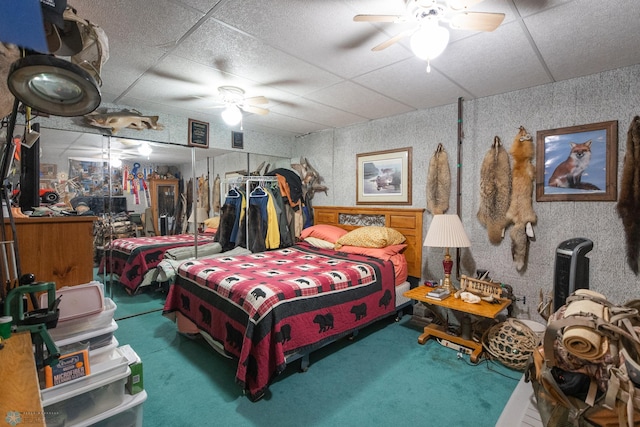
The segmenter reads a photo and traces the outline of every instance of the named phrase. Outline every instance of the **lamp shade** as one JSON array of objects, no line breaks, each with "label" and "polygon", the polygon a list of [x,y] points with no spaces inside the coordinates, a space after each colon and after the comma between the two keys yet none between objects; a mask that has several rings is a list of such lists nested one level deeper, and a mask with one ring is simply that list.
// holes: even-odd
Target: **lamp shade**
[{"label": "lamp shade", "polygon": [[417,57],[423,60],[433,60],[445,50],[449,40],[449,31],[436,23],[430,23],[425,26],[414,33],[410,40],[410,45],[413,52]]},{"label": "lamp shade", "polygon": [[464,229],[460,218],[455,214],[440,214],[434,216],[428,230],[423,246],[430,247],[459,248],[457,247],[470,247],[471,243]]},{"label": "lamp shade", "polygon": [[196,222],[196,217],[197,219],[197,223],[201,224],[202,223],[208,218],[208,214],[206,210],[206,209],[199,207],[197,209],[193,211],[188,219],[188,223],[192,223]]}]

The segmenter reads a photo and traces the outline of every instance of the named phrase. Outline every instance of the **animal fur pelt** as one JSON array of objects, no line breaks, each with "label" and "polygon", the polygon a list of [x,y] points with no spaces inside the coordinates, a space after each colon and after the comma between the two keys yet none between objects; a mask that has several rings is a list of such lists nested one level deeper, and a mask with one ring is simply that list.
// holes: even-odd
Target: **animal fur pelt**
[{"label": "animal fur pelt", "polygon": [[531,135],[521,126],[519,131],[510,150],[513,160],[511,202],[505,217],[514,225],[510,231],[512,256],[517,271],[523,270],[525,264],[528,250],[529,238],[533,237],[532,224],[536,224],[537,218],[532,206],[533,183],[535,178],[535,168],[532,162],[534,154],[534,146]]},{"label": "animal fur pelt", "polygon": [[223,204],[221,211],[221,216],[219,225],[214,238],[215,241],[220,243],[224,252],[232,249],[235,247],[235,243],[230,241],[235,221],[235,213],[236,209],[234,205],[228,204]]},{"label": "animal fur pelt", "polygon": [[626,245],[626,256],[628,264],[636,276],[639,272],[640,240],[640,116],[635,116],[630,125],[627,135],[627,141],[622,173],[621,186],[617,206],[617,212],[622,221],[625,233]]},{"label": "animal fur pelt", "polygon": [[441,143],[439,144],[429,163],[429,169],[427,179],[427,208],[433,215],[445,213],[449,207],[449,201],[451,180],[448,160],[448,156]]},{"label": "animal fur pelt", "polygon": [[213,201],[212,205],[213,213],[217,215],[220,211],[220,207],[221,200],[220,202],[221,194],[220,186],[221,180],[219,174],[217,174],[214,180],[213,189],[213,193],[212,197]]},{"label": "animal fur pelt", "polygon": [[511,171],[508,153],[502,145],[498,136],[496,136],[491,148],[485,156],[481,167],[480,180],[480,204],[477,216],[478,219],[487,229],[489,241],[493,244],[500,244],[504,235],[504,231],[510,222],[506,216],[509,206],[511,194]]}]

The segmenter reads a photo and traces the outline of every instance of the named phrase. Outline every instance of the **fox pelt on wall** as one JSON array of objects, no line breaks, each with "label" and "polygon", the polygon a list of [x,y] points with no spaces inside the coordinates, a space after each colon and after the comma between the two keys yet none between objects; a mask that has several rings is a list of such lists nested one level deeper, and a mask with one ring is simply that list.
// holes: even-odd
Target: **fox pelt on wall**
[{"label": "fox pelt on wall", "polygon": [[440,143],[430,161],[427,179],[427,208],[433,215],[445,213],[449,207],[450,188],[451,182],[450,172],[448,160],[448,155]]},{"label": "fox pelt on wall", "polygon": [[512,189],[510,205],[506,215],[507,219],[514,224],[510,232],[512,257],[516,268],[519,272],[524,268],[528,251],[529,239],[533,237],[532,225],[538,221],[532,205],[533,184],[535,177],[535,168],[532,162],[534,154],[534,146],[531,136],[522,125],[509,152],[513,158],[512,181]]},{"label": "fox pelt on wall", "polygon": [[617,212],[622,221],[624,229],[626,242],[626,256],[628,264],[636,276],[639,272],[640,240],[640,116],[635,116],[630,125],[627,135],[627,141],[622,173],[621,186],[617,206]]},{"label": "fox pelt on wall", "polygon": [[480,205],[477,213],[477,217],[481,224],[486,227],[488,234],[489,241],[493,244],[499,244],[504,236],[504,230],[510,223],[506,216],[509,207],[511,194],[511,171],[508,153],[502,145],[499,137],[495,136],[494,141],[490,149],[486,154],[481,165],[480,182]]}]

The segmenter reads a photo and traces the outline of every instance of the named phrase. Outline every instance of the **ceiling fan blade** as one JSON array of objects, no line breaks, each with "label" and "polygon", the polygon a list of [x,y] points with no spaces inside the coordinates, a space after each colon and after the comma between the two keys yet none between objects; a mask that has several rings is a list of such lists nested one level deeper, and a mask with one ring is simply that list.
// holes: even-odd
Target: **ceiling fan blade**
[{"label": "ceiling fan blade", "polygon": [[463,12],[453,16],[450,22],[450,26],[455,29],[482,31],[490,32],[495,30],[503,21],[506,15],[502,13]]},{"label": "ceiling fan blade", "polygon": [[404,16],[398,15],[357,15],[352,19],[357,22],[398,22],[402,20]]},{"label": "ceiling fan blade", "polygon": [[467,9],[485,0],[448,0],[447,2],[450,8],[454,10],[460,10]]},{"label": "ceiling fan blade", "polygon": [[372,48],[372,51],[380,51],[394,44],[403,38],[412,35],[416,30],[417,32],[417,28],[414,28],[400,33],[384,42]]},{"label": "ceiling fan blade", "polygon": [[247,106],[240,106],[240,107],[243,111],[260,115],[265,115],[269,113],[269,110],[264,108],[246,105]]},{"label": "ceiling fan blade", "polygon": [[253,97],[245,98],[244,101],[245,103],[254,105],[255,104],[266,104],[269,102],[267,98],[263,96],[257,96]]}]

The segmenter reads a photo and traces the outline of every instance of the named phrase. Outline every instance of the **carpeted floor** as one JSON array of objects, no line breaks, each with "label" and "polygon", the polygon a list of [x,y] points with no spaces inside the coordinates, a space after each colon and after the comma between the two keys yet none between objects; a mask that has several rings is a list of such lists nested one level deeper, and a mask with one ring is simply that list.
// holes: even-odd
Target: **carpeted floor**
[{"label": "carpeted floor", "polygon": [[[144,384],[148,397],[143,407],[144,426],[152,427],[171,426],[351,426],[494,426],[501,412],[522,374],[494,362],[483,361],[477,365],[471,365],[467,356],[458,359],[456,352],[430,340],[423,346],[416,343],[421,331],[409,324],[409,315],[399,321],[383,320],[363,330],[353,341],[343,339],[312,354],[310,369],[304,373],[298,372],[299,362],[294,362],[273,382],[266,397],[255,403],[246,398],[234,381],[235,361],[215,353],[204,340],[187,338],[177,333],[175,324],[155,311],[130,317],[122,315],[115,334],[121,345],[129,343],[143,360]],[[131,306],[139,296],[131,297]],[[118,311],[123,303],[120,297]]]}]

